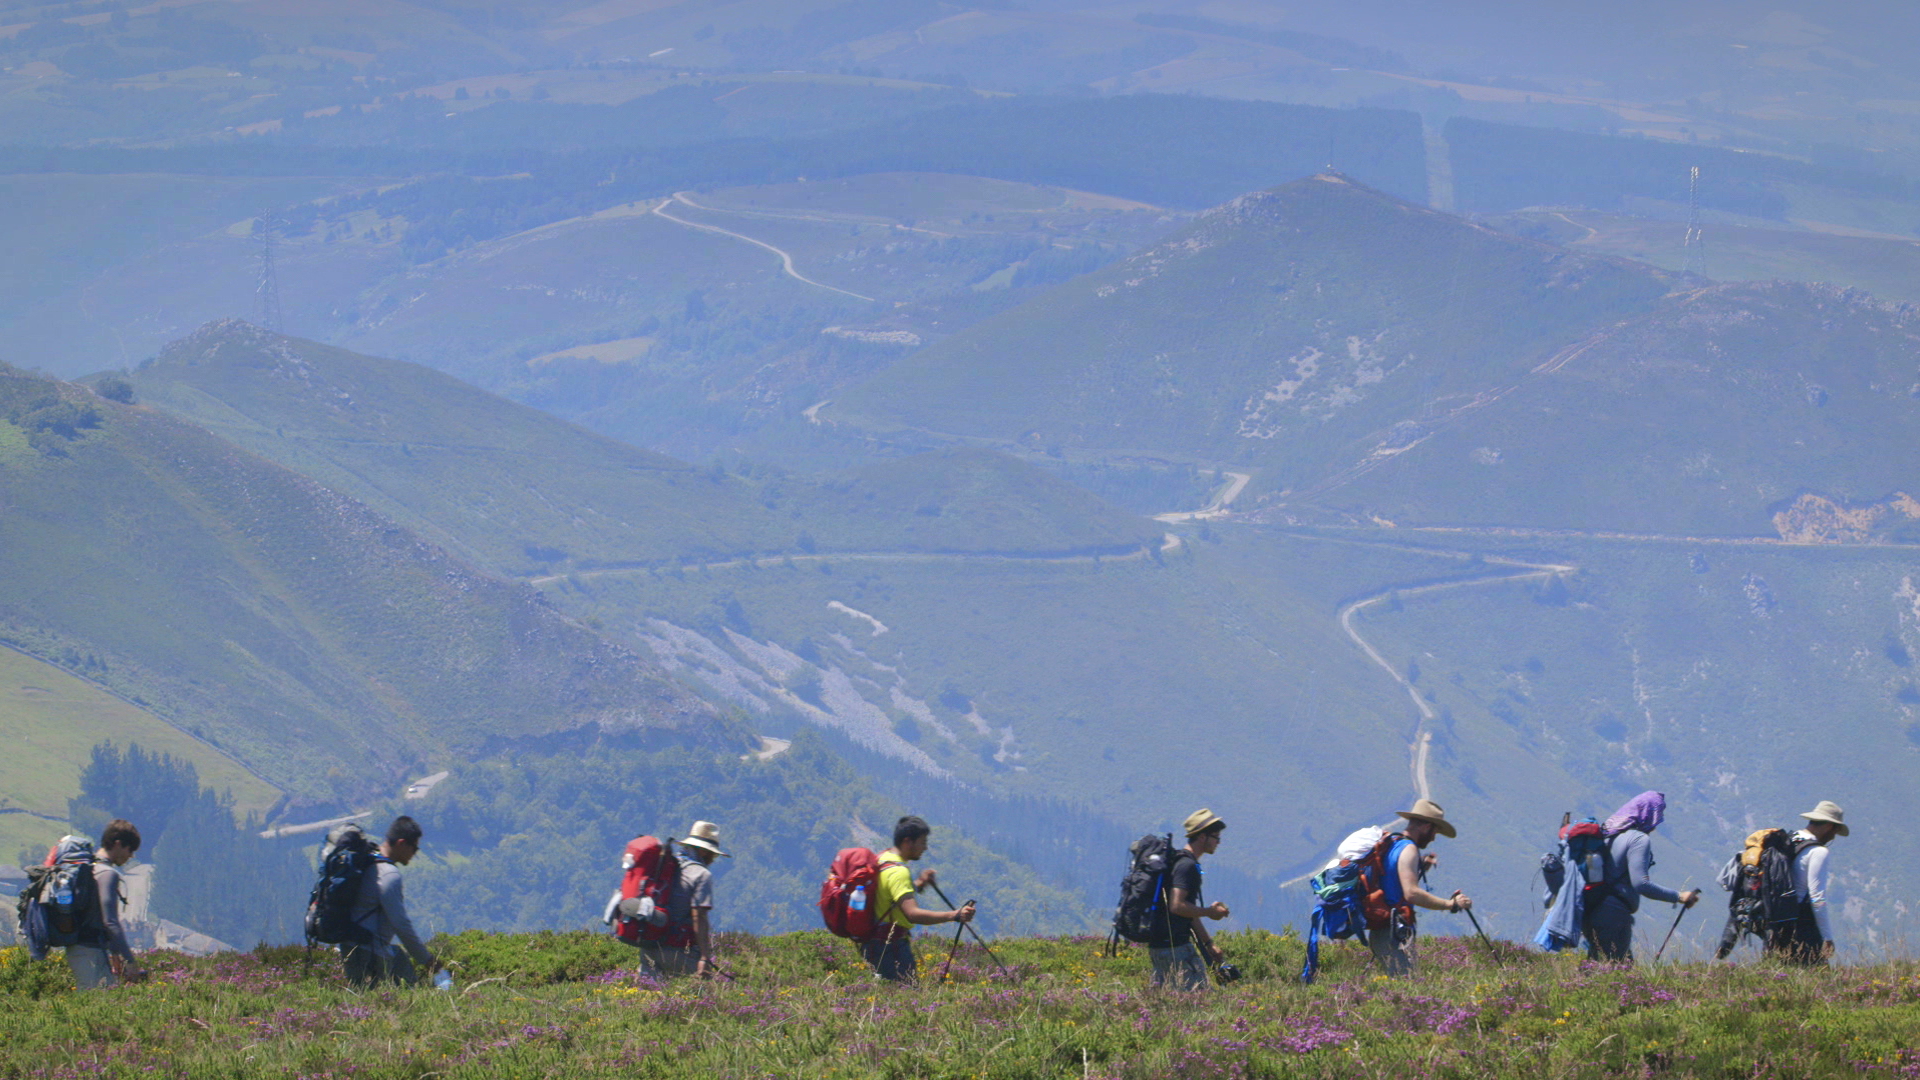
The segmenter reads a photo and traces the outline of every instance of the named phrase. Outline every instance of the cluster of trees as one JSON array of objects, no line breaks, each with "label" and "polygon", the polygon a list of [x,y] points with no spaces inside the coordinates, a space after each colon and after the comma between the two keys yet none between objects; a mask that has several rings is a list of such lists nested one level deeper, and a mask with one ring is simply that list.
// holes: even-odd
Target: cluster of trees
[{"label": "cluster of trees", "polygon": [[304,846],[260,838],[260,823],[252,817],[237,821],[231,796],[202,786],[193,763],[164,754],[147,753],[137,743],[122,749],[106,742],[93,748],[90,761],[80,776],[80,793],[69,801],[69,819],[78,832],[97,838],[107,822],[119,817],[133,822],[143,835],[139,858],[155,866],[152,913],[243,948],[258,942],[287,942],[300,939],[305,903],[314,873],[312,855]]}]

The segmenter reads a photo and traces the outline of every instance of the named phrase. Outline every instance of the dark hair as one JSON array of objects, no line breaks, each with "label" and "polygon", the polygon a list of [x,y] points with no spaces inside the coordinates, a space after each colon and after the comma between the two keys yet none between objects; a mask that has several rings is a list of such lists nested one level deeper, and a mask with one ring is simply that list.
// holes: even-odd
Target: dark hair
[{"label": "dark hair", "polygon": [[410,816],[403,815],[395,818],[386,833],[386,841],[390,843],[404,841],[417,847],[423,834],[420,825]]},{"label": "dark hair", "polygon": [[1194,836],[1206,836],[1208,835],[1217,836],[1223,832],[1226,826],[1226,821],[1217,821],[1203,829]]},{"label": "dark hair", "polygon": [[893,836],[895,846],[902,843],[914,841],[929,836],[932,830],[925,820],[915,815],[908,815],[900,818],[896,824]]},{"label": "dark hair", "polygon": [[134,851],[138,851],[142,841],[138,829],[126,819],[114,819],[108,823],[102,833],[100,844],[103,849],[116,844],[123,845]]}]

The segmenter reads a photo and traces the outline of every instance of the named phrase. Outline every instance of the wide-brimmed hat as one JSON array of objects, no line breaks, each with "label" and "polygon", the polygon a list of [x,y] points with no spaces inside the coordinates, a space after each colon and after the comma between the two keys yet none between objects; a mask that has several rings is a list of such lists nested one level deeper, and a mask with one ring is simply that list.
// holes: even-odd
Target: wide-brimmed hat
[{"label": "wide-brimmed hat", "polygon": [[1457,836],[1455,827],[1444,818],[1444,810],[1436,803],[1425,798],[1416,800],[1412,809],[1399,811],[1399,816],[1410,821],[1424,821],[1433,824],[1440,835],[1452,838]]},{"label": "wide-brimmed hat", "polygon": [[687,837],[679,841],[683,847],[693,847],[708,851],[718,856],[732,857],[719,847],[719,827],[713,823],[705,821],[696,821],[692,826]]},{"label": "wide-brimmed hat", "polygon": [[1844,813],[1841,807],[1829,800],[1821,800],[1813,810],[1799,815],[1811,822],[1826,822],[1835,825],[1837,834],[1843,836],[1849,835],[1849,830],[1844,821]]},{"label": "wide-brimmed hat", "polygon": [[1185,820],[1184,825],[1185,835],[1190,838],[1217,825],[1224,829],[1225,821],[1209,809],[1203,808],[1188,816]]}]

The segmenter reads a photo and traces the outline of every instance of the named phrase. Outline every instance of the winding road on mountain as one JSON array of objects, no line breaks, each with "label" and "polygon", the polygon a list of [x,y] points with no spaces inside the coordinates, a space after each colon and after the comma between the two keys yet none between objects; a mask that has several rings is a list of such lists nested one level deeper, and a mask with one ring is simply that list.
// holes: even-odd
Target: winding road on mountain
[{"label": "winding road on mountain", "polygon": [[866,302],[873,302],[874,298],[826,284],[807,277],[797,271],[793,257],[790,253],[769,243],[738,232],[677,217],[667,212],[666,208],[676,202],[693,209],[709,209],[693,202],[685,192],[680,192],[654,206],[651,212],[665,219],[687,227],[730,237],[762,248],[780,257],[785,275],[805,284]]}]

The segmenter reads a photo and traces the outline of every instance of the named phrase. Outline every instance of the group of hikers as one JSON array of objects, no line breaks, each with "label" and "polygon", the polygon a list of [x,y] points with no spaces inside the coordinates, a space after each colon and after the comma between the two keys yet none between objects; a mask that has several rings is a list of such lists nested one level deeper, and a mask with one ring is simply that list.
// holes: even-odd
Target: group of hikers
[{"label": "group of hikers", "polygon": [[[1361,939],[1381,974],[1398,979],[1415,973],[1418,910],[1472,915],[1473,900],[1460,890],[1442,897],[1423,884],[1438,858],[1428,850],[1436,838],[1458,836],[1441,806],[1424,797],[1399,814],[1395,827],[1358,829],[1311,883],[1316,895],[1302,978],[1312,981],[1320,936]],[[1593,960],[1631,964],[1635,916],[1646,898],[1693,908],[1701,890],[1678,891],[1654,882],[1651,836],[1665,818],[1665,795],[1650,790],[1631,799],[1603,822],[1563,820],[1558,850],[1544,857],[1547,916],[1534,942],[1549,951],[1583,943]],[[400,872],[419,852],[424,832],[413,817],[399,816],[376,845],[353,824],[330,833],[307,913],[307,937],[336,947],[352,984],[415,984],[425,972],[443,987],[451,980],[408,918]],[[1184,819],[1184,845],[1153,835],[1136,842],[1114,920],[1115,935],[1147,946],[1151,986],[1196,991],[1239,977],[1206,926],[1231,915],[1227,903],[1205,901],[1201,860],[1220,850],[1227,822],[1204,807]],[[1835,952],[1829,894],[1828,844],[1849,832],[1839,805],[1821,800],[1798,830],[1757,830],[1729,861],[1720,882],[1734,895],[1718,955],[1724,958],[1748,932],[1760,938],[1767,954],[1800,965],[1825,965]],[[918,976],[912,928],[950,924],[971,932],[977,905],[947,901],[933,869],[912,870],[929,852],[933,831],[925,819],[900,817],[885,852],[850,847],[837,856],[821,889],[820,907],[827,928],[856,942],[877,979],[904,983]],[[98,849],[81,836],[58,842],[21,900],[22,927],[36,957],[62,946],[78,987],[88,989],[144,978],[122,924],[122,867],[140,848],[140,833],[128,820],[113,820],[101,834]],[[656,977],[726,975],[716,962],[711,921],[714,859],[728,857],[713,822],[696,821],[682,840],[636,837],[622,857],[622,886],[609,898],[603,918],[619,939],[635,946],[641,970]],[[937,909],[920,900],[929,889],[948,905]]]}]

